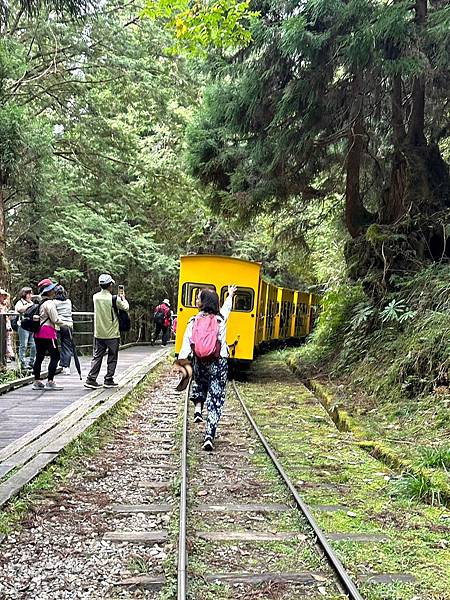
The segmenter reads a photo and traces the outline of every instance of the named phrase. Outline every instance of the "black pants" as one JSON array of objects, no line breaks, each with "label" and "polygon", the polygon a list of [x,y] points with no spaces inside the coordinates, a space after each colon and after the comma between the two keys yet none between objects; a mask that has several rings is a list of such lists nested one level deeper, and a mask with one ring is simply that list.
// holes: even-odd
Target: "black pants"
[{"label": "black pants", "polygon": [[156,340],[161,332],[162,332],[162,345],[167,345],[169,334],[169,326],[167,326],[159,324],[155,324],[155,331],[153,341],[157,341]]},{"label": "black pants", "polygon": [[100,371],[104,355],[107,353],[107,372],[105,376],[105,381],[112,380],[114,376],[117,365],[120,340],[119,338],[107,339],[94,338],[94,352],[90,371],[87,377],[87,381],[96,381],[97,378]]},{"label": "black pants", "polygon": [[35,380],[39,380],[41,375],[41,368],[43,360],[47,353],[50,357],[50,361],[48,369],[48,380],[51,381],[54,379],[60,356],[57,340],[39,338],[35,338],[36,354],[33,370]]},{"label": "black pants", "polygon": [[66,327],[61,329],[58,333],[58,339],[60,342],[61,351],[60,349],[60,366],[64,368],[70,367],[70,364],[73,353],[72,332],[70,328]]}]

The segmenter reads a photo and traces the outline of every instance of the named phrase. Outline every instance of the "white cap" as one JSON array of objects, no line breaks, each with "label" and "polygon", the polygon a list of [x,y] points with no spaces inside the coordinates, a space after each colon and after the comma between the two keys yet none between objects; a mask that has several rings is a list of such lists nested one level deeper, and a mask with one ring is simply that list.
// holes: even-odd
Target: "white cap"
[{"label": "white cap", "polygon": [[99,277],[98,281],[99,285],[115,284],[115,282],[111,276],[112,275],[106,274],[101,274]]},{"label": "white cap", "polygon": [[162,303],[167,304],[165,305],[170,306],[170,302],[169,299],[165,298],[167,299],[164,299]]}]

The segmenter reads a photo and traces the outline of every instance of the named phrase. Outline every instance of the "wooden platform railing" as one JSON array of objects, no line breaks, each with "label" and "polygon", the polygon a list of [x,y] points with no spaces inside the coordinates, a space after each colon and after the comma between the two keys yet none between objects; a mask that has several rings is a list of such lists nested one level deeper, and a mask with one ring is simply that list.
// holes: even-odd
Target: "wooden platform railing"
[{"label": "wooden platform railing", "polygon": [[[73,311],[74,331],[74,341],[79,355],[91,355],[93,347],[94,323],[94,313],[91,311]],[[121,339],[123,345],[135,343],[146,343],[150,342],[154,329],[153,319],[150,313],[146,314],[142,310],[136,309],[130,311],[131,327],[130,331],[122,334]],[[5,368],[7,363],[7,336],[10,335],[12,346],[16,356],[16,362],[18,362],[18,355],[17,357],[19,343],[18,334],[10,331],[10,319],[18,314],[13,311],[9,311],[8,313],[0,314],[0,370]]]}]

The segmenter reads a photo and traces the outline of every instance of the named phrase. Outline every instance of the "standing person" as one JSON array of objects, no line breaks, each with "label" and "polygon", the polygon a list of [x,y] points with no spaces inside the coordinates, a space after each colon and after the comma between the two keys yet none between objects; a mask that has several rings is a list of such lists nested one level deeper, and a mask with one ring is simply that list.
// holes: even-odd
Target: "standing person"
[{"label": "standing person", "polygon": [[161,346],[166,346],[168,341],[169,335],[169,330],[171,322],[171,316],[170,303],[167,298],[162,301],[162,303],[155,308],[154,315],[155,330],[154,335],[152,342],[154,344],[160,333],[162,334],[162,341]]},{"label": "standing person", "polygon": [[58,334],[58,339],[60,343],[60,365],[62,368],[62,374],[67,376],[71,374],[70,368],[70,364],[73,353],[73,329],[72,306],[71,300],[67,296],[66,291],[62,285],[58,285],[55,289],[55,303],[58,314],[65,326],[59,329]]},{"label": "standing person", "polygon": [[[21,367],[25,369],[32,369],[35,361],[36,348],[32,332],[26,330],[21,327],[21,322],[20,317],[25,311],[29,307],[33,304],[32,297],[33,291],[31,287],[23,287],[20,292],[20,297],[15,306],[15,311],[19,316],[17,322],[17,329],[19,340],[19,349],[18,353]],[[29,357],[27,360],[27,352],[29,348]]]},{"label": "standing person", "polygon": [[[15,356],[12,345],[12,329],[9,316],[3,317],[5,319],[6,339],[6,359],[12,362],[15,358]],[[0,288],[0,314],[6,314],[10,309],[10,294],[4,289]]]},{"label": "standing person", "polygon": [[[32,387],[35,390],[43,390],[58,391],[64,389],[55,383],[54,379],[60,356],[57,340],[57,327],[63,327],[64,323],[58,314],[54,300],[56,284],[49,279],[45,279],[38,283],[41,297],[39,304],[39,314],[40,328],[38,332],[34,333],[34,337],[36,348],[36,356],[33,369],[35,380]],[[41,369],[43,360],[47,353],[50,357],[48,372],[47,382],[45,386],[41,379]]]},{"label": "standing person", "polygon": [[199,314],[189,320],[184,336],[181,350],[178,357],[179,362],[185,360],[192,351],[194,364],[194,379],[191,390],[190,399],[195,404],[194,415],[194,423],[203,421],[202,412],[205,401],[208,411],[203,449],[211,452],[214,448],[214,440],[218,424],[222,414],[225,399],[228,368],[228,347],[226,341],[226,333],[227,321],[232,308],[232,299],[237,287],[231,284],[228,288],[228,296],[221,309],[219,307],[219,298],[216,292],[209,289],[202,289],[196,299],[196,305],[199,310]]},{"label": "standing person", "polygon": [[[119,320],[116,311],[113,306],[113,287],[115,283],[110,274],[101,274],[98,281],[101,289],[101,291],[93,295],[94,309],[94,354],[91,364],[91,368],[84,385],[89,388],[95,389],[101,387],[97,380],[104,355],[108,353],[107,364],[107,371],[104,381],[104,387],[110,388],[118,385],[113,379],[117,365],[120,340]],[[122,292],[116,297],[116,308],[129,312],[129,305],[122,288]]]}]

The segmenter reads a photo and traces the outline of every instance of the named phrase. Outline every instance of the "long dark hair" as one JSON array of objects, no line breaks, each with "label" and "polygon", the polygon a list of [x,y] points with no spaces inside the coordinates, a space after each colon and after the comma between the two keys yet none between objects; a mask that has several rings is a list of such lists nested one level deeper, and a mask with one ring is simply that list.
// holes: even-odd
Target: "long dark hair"
[{"label": "long dark hair", "polygon": [[216,315],[220,313],[219,298],[217,293],[207,288],[205,288],[200,291],[201,311],[207,313]]}]

